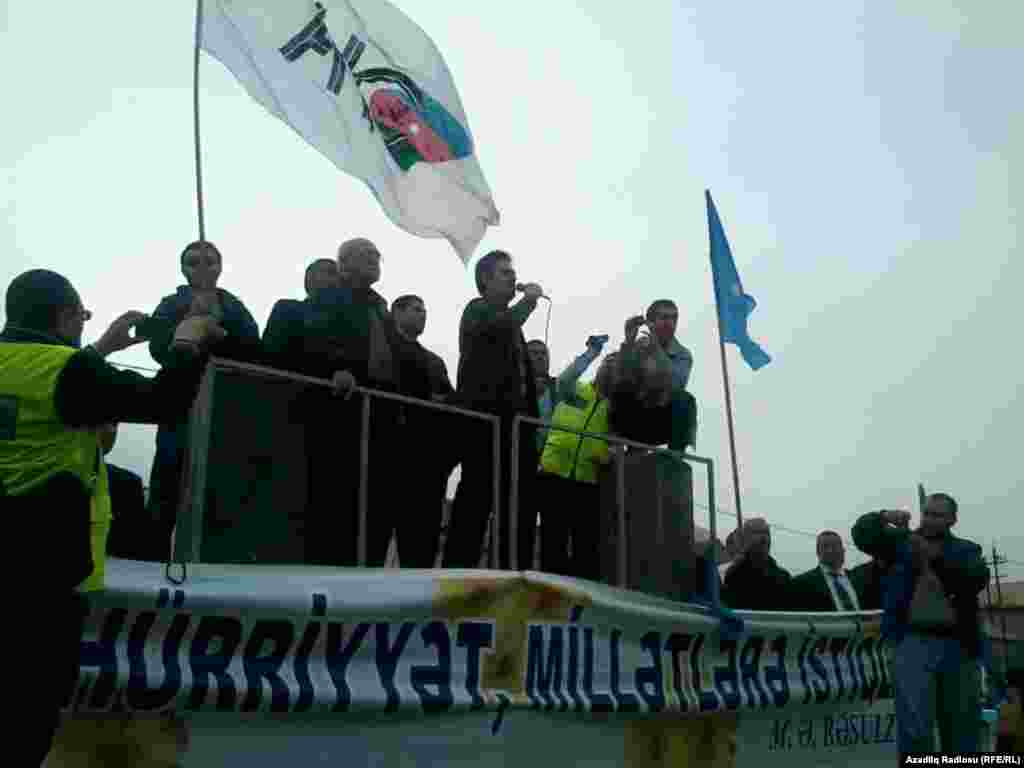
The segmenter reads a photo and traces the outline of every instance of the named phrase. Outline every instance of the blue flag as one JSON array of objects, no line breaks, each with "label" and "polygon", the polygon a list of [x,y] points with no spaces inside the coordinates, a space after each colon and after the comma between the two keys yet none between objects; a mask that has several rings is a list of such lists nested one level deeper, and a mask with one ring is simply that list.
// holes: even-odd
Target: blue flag
[{"label": "blue flag", "polygon": [[756,306],[755,299],[744,292],[725,233],[709,191],[706,191],[711,263],[722,342],[736,344],[744,359],[752,369],[756,370],[771,362],[771,357],[749,336],[747,325],[749,316]]}]

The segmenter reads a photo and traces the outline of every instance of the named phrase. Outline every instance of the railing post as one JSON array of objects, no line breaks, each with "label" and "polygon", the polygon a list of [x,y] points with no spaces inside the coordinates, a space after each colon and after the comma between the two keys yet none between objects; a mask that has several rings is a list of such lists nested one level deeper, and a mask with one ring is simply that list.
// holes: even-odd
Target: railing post
[{"label": "railing post", "polygon": [[617,580],[620,587],[627,588],[627,559],[628,555],[626,515],[625,510],[625,466],[626,452],[625,447],[620,445],[617,449],[616,474],[616,500],[618,529],[617,534]]},{"label": "railing post", "polygon": [[205,512],[207,461],[217,360],[208,361],[203,371],[198,392],[190,410],[189,419],[188,440],[185,447],[187,464],[179,481],[179,494],[175,515],[174,544],[170,559],[179,562],[200,563],[201,559]]},{"label": "railing post", "polygon": [[713,463],[710,459],[706,461],[709,507],[709,514],[710,518],[709,529],[712,545],[714,561],[715,565],[718,566],[717,537],[717,513],[715,497],[715,483]]},{"label": "railing post", "polygon": [[500,486],[501,478],[501,422],[500,417],[494,416],[491,422],[492,428],[492,452],[493,456],[492,477],[492,502],[491,521],[493,562],[496,569],[500,568],[500,551],[501,543],[500,520],[501,490]]},{"label": "railing post", "polygon": [[369,450],[371,398],[368,393],[364,393],[362,397],[360,443],[360,456],[358,510],[357,557],[359,567],[365,567],[367,558],[368,530],[367,532],[368,510]]},{"label": "railing post", "polygon": [[510,441],[510,482],[508,515],[509,519],[509,562],[510,570],[518,571],[518,536],[519,522],[518,518],[520,469],[518,460],[519,452],[521,416],[517,413],[512,420],[512,431]]}]

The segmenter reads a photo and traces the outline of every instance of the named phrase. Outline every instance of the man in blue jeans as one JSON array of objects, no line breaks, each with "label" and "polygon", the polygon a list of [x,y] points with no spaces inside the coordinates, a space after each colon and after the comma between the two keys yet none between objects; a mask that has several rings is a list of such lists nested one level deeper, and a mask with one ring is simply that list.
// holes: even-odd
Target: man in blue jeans
[{"label": "man in blue jeans", "polygon": [[900,759],[910,753],[935,752],[934,729],[938,723],[942,752],[977,752],[979,748],[980,708],[980,655],[982,642],[977,596],[990,577],[979,545],[949,533],[958,516],[957,504],[950,495],[939,493],[927,497],[918,530],[912,532],[906,527],[910,514],[902,510],[870,513],[860,517],[851,532],[856,546],[867,554],[892,564],[882,583],[883,636],[891,646]]}]

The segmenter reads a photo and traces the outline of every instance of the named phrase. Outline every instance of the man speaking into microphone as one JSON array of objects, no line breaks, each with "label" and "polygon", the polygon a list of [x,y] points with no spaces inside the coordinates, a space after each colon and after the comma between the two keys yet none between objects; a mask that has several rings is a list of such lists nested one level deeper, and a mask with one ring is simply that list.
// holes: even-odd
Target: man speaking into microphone
[{"label": "man speaking into microphone", "polygon": [[[512,461],[519,461],[519,517],[517,521],[517,568],[532,569],[536,516],[532,493],[538,458],[534,425],[525,424],[521,427],[518,456],[511,456],[512,425],[515,414],[539,418],[535,379],[521,328],[545,294],[537,283],[517,284],[510,254],[496,249],[481,257],[474,270],[479,297],[470,301],[464,310],[460,325],[456,402],[463,407],[501,417],[501,477],[494,480],[491,425],[477,420],[465,419],[465,433],[462,439],[462,474],[455,497],[443,561],[444,567],[478,567],[488,517],[492,508],[492,482],[500,481],[500,568],[510,568],[509,551],[510,511],[508,507]],[[520,301],[510,304],[517,291],[524,293]]]}]

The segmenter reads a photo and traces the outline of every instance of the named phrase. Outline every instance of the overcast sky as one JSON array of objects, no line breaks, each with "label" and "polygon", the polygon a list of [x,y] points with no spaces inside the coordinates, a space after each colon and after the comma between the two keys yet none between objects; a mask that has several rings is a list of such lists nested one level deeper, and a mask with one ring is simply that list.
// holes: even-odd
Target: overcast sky
[{"label": "overcast sky", "polygon": [[[916,483],[954,494],[961,503],[960,534],[1011,557],[1010,575],[1024,578],[1024,482],[1020,468],[1022,364],[1009,332],[1020,320],[1023,111],[1017,80],[1024,69],[1024,5],[1016,0],[731,3],[670,1],[481,3],[398,0],[397,4],[433,37],[454,75],[502,221],[476,253],[497,247],[511,251],[522,279],[539,282],[554,300],[549,336],[555,373],[583,349],[587,335],[606,331],[619,344],[624,319],[660,297],[680,303],[679,338],[696,357],[690,386],[700,405],[698,453],[716,460],[718,498],[724,510],[734,509],[703,197],[705,186],[714,194],[746,290],[759,301],[749,327],[775,361],[754,373],[729,346],[744,514],[802,531],[848,530],[857,514],[888,506],[916,509]],[[68,275],[95,314],[85,334],[92,341],[125,309],[151,310],[181,282],[177,254],[196,234],[191,106],[193,10],[188,3],[60,4],[7,1],[0,47],[4,96],[2,270],[4,284],[25,269],[47,266]],[[225,255],[221,285],[242,298],[262,328],[275,299],[302,296],[302,270],[351,236],[369,236],[384,254],[380,292],[389,299],[408,291],[424,295],[430,316],[423,341],[456,369],[458,315],[475,292],[472,277],[445,241],[416,239],[391,225],[363,183],[342,173],[249,98],[223,66],[203,54],[200,85],[208,235]],[[126,426],[111,459],[148,477],[155,429]],[[794,572],[814,565],[813,538],[776,529],[773,553]],[[152,366],[144,346],[114,356],[116,362]],[[527,337],[544,337],[544,303],[527,324]]]}]

